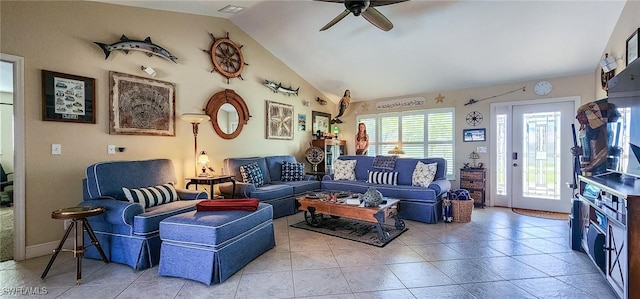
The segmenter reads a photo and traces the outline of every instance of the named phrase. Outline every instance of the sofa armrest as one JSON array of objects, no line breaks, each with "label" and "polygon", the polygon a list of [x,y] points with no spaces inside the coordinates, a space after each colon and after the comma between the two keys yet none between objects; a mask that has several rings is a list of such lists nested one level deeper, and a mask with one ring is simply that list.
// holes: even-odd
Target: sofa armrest
[{"label": "sofa armrest", "polygon": [[317,180],[317,176],[313,175],[310,175],[306,174],[305,173],[303,181],[304,180],[305,181],[313,181]]},{"label": "sofa armrest", "polygon": [[[249,193],[256,191],[256,188],[254,184],[241,182],[236,182],[235,194],[232,195],[232,197],[241,196],[241,198],[249,198]],[[217,185],[222,193],[227,194],[233,194],[233,182],[226,182]]]},{"label": "sofa armrest", "polygon": [[134,220],[134,216],[144,213],[144,208],[140,204],[122,201],[109,198],[104,198],[100,199],[91,199],[82,201],[81,205],[104,207],[105,210],[102,216],[106,222],[117,225],[133,225]]},{"label": "sofa armrest", "polygon": [[325,174],[322,179],[324,181],[334,180],[333,179],[333,174]]},{"label": "sofa armrest", "polygon": [[432,189],[436,192],[436,196],[438,197],[447,192],[451,189],[451,184],[449,180],[443,179],[439,179],[429,183],[431,184],[427,187],[431,189]]},{"label": "sofa armrest", "polygon": [[176,191],[180,200],[191,200],[202,199],[206,199],[208,198],[208,194],[206,192],[202,191],[194,190],[180,189],[176,189]]}]

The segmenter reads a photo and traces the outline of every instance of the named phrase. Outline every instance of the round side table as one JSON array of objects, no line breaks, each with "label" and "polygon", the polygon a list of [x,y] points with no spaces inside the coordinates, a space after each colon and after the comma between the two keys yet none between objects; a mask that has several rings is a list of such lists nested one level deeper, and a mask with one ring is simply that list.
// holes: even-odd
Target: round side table
[{"label": "round side table", "polygon": [[[51,215],[53,219],[67,220],[71,220],[71,222],[65,233],[63,238],[60,242],[43,273],[41,277],[43,280],[49,271],[57,256],[62,251],[68,251],[73,252],[76,259],[76,271],[77,277],[76,284],[81,284],[81,274],[82,260],[85,249],[91,245],[95,246],[105,263],[110,263],[101,247],[97,238],[86,218],[104,213],[104,208],[100,207],[80,206],[61,209],[53,211]],[[75,227],[74,249],[62,249],[62,248],[70,233]],[[91,240],[91,244],[85,247],[84,244],[84,230],[86,230]]]}]

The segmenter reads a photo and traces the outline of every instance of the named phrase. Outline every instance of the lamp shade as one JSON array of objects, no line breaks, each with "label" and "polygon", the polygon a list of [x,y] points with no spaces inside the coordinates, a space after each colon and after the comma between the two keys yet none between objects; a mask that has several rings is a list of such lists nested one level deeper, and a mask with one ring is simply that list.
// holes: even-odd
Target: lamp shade
[{"label": "lamp shade", "polygon": [[605,58],[600,61],[600,65],[603,71],[605,72],[609,72],[617,68],[617,64],[614,58],[608,56],[608,54],[605,54]]},{"label": "lamp shade", "polygon": [[469,154],[469,158],[472,159],[478,159],[480,158],[479,154],[474,151],[473,151]]},{"label": "lamp shade", "polygon": [[388,152],[388,154],[395,155],[399,155],[404,154],[406,153],[402,150],[400,150],[398,146],[395,146],[393,149]]},{"label": "lamp shade", "polygon": [[202,151],[198,157],[198,164],[205,165],[211,162],[208,156],[205,151]]},{"label": "lamp shade", "polygon": [[202,123],[202,122],[210,120],[209,116],[205,114],[193,113],[185,113],[181,115],[181,119],[191,123]]}]

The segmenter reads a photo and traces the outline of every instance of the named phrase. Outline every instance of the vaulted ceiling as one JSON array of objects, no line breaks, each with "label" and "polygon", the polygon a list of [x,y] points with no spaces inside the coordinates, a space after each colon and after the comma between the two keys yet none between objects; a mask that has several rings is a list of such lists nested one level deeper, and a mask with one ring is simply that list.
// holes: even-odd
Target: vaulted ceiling
[{"label": "vaulted ceiling", "polygon": [[[330,99],[337,102],[345,89],[350,89],[354,101],[409,95],[556,77],[594,72],[626,1],[520,1],[516,0],[494,1],[411,1],[376,8],[394,23],[394,29],[387,32],[377,29],[363,18],[349,15],[330,29],[320,32],[320,28],[346,9],[343,4],[314,1],[129,1],[97,0],[104,2],[228,18]],[[244,11],[234,15],[221,13],[217,10],[230,4],[245,7]],[[297,82],[283,82],[293,85]]]}]

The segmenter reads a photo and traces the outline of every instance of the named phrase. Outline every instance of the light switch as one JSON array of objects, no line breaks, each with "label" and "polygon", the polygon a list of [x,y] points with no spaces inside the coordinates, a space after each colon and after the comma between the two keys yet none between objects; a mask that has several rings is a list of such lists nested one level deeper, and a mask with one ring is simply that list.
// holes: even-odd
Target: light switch
[{"label": "light switch", "polygon": [[61,155],[61,144],[52,144],[51,149],[52,156],[53,155]]},{"label": "light switch", "polygon": [[108,149],[107,153],[110,155],[115,155],[115,145],[108,145]]},{"label": "light switch", "polygon": [[477,146],[476,152],[479,153],[486,153],[487,151],[487,147],[483,146]]}]

